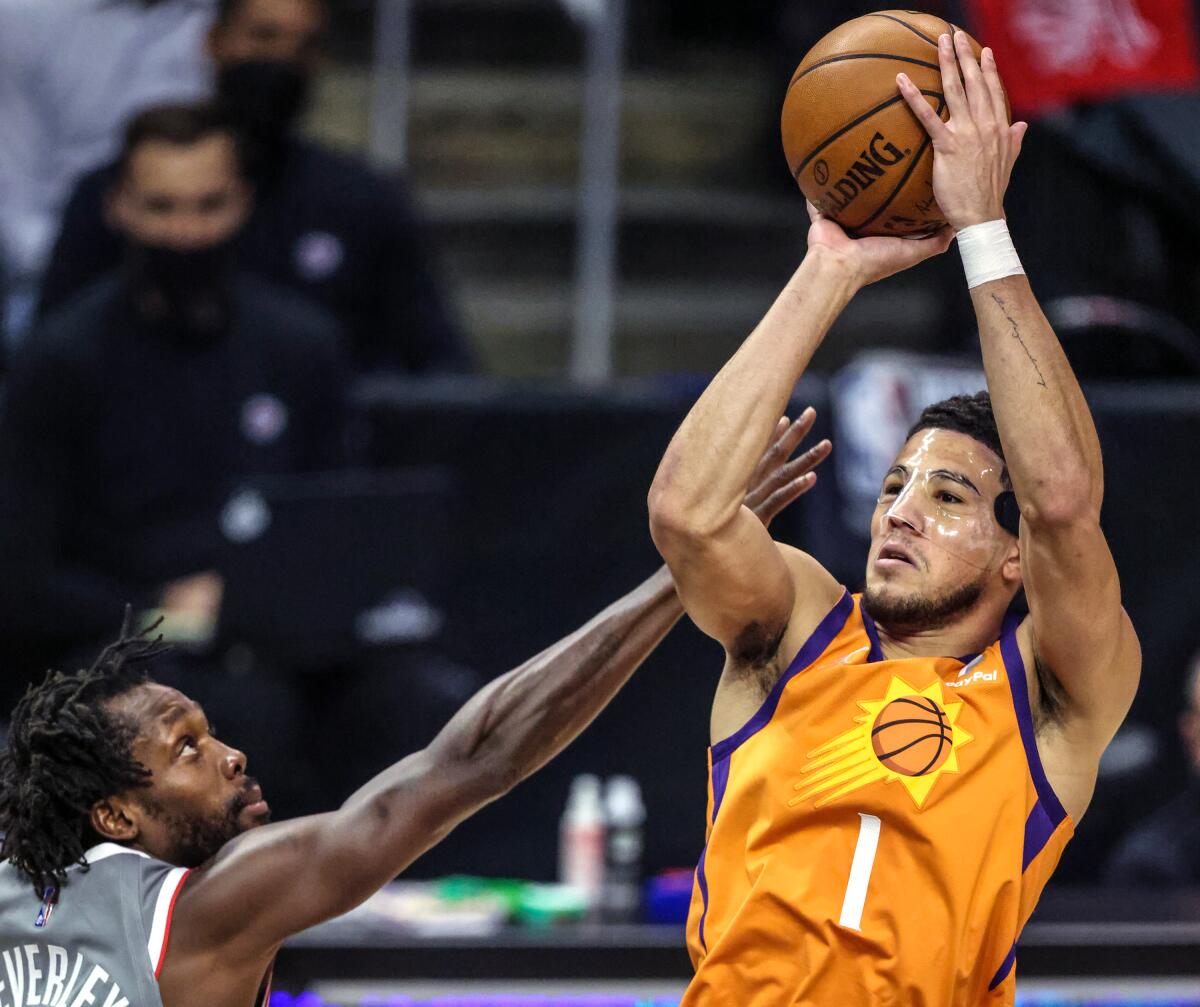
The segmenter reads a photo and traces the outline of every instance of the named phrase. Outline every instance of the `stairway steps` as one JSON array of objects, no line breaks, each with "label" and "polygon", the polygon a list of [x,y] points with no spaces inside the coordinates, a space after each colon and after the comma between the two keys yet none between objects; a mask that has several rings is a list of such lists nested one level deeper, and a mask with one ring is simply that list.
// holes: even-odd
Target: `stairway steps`
[{"label": "stairway steps", "polygon": [[[567,187],[578,175],[581,81],[578,71],[440,70],[414,74],[410,106],[410,175],[421,189]],[[744,182],[747,164],[757,165],[773,100],[767,76],[749,66],[743,73],[704,74],[694,70],[680,78],[645,73],[628,76],[623,86],[622,179],[625,184],[699,187]],[[364,68],[342,66],[322,79],[311,133],[341,148],[362,149],[365,145],[370,78]]]},{"label": "stairway steps", "polygon": [[[749,61],[635,69],[622,82],[622,159],[614,352],[617,374],[636,375],[668,371],[711,372],[719,368],[761,317],[803,255],[806,221],[802,202],[782,171],[774,185],[761,177],[764,144],[774,143],[773,110],[780,98],[770,67]],[[534,70],[463,65],[461,52],[430,67],[419,61],[410,92],[410,182],[438,247],[472,342],[486,371],[509,377],[559,377],[567,370],[573,314],[581,76],[576,65]],[[815,366],[832,370],[864,346],[930,347],[937,338],[940,306],[928,289],[906,277],[867,290],[855,300],[818,355]],[[323,80],[314,130],[323,140],[355,150],[364,145],[369,77],[364,69],[342,66]],[[421,0],[420,8],[452,20],[472,17],[482,0]],[[501,6],[514,17],[546,13],[538,0],[506,0]]]},{"label": "stairway steps", "polygon": [[[774,278],[736,285],[627,283],[620,286],[617,300],[614,351],[617,372],[628,376],[666,372],[715,373],[763,316],[786,279],[787,272]],[[517,378],[560,376],[567,368],[573,310],[572,289],[564,284],[484,281],[463,292],[459,300],[479,357],[488,373]],[[813,362],[820,369],[835,369],[861,349],[872,347],[932,348],[939,308],[935,298],[925,289],[894,287],[886,292],[870,287],[852,303]]]}]

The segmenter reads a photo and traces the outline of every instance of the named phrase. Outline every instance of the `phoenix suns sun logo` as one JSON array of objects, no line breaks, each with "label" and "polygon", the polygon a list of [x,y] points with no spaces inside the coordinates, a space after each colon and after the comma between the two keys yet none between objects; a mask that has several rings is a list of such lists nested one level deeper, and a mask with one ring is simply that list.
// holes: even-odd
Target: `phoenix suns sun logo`
[{"label": "phoenix suns sun logo", "polygon": [[857,726],[807,754],[810,761],[801,769],[807,778],[794,786],[801,793],[789,802],[790,806],[812,799],[818,808],[871,784],[901,782],[919,810],[942,773],[959,773],[957,751],[974,738],[957,723],[964,703],[945,701],[940,680],[920,691],[894,676],[882,700],[857,702],[863,713],[855,718]]}]

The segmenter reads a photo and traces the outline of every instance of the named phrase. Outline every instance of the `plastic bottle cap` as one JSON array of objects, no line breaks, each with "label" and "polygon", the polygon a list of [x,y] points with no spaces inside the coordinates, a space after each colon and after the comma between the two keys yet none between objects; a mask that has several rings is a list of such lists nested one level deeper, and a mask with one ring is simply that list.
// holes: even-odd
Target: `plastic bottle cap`
[{"label": "plastic bottle cap", "polygon": [[607,781],[605,797],[606,818],[609,824],[621,827],[635,827],[644,823],[646,815],[639,784],[632,776],[616,776]]},{"label": "plastic bottle cap", "polygon": [[598,797],[601,789],[601,783],[599,777],[593,774],[579,774],[572,781],[570,796],[571,800],[584,799],[590,799],[593,795]]},{"label": "plastic bottle cap", "polygon": [[569,822],[580,824],[602,824],[604,816],[604,809],[601,797],[601,785],[598,776],[584,773],[573,780],[565,816]]}]

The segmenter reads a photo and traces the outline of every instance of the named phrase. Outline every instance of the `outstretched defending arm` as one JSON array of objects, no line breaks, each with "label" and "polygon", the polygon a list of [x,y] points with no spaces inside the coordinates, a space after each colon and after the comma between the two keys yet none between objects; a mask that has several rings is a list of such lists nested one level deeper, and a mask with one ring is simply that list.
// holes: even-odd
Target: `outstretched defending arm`
[{"label": "outstretched defending arm", "polygon": [[454,717],[427,748],[404,759],[366,784],[337,811],[253,829],[231,842],[187,880],[177,901],[171,955],[203,954],[214,945],[255,960],[268,956],[284,938],[360,904],[477,810],[501,796],[553,757],[593,720],[682,615],[668,571],[662,570],[575,632],[482,689]]},{"label": "outstretched defending arm", "polygon": [[[665,568],[571,635],[478,692],[427,748],[405,759],[364,786],[336,812],[263,827],[240,836],[189,878],[178,899],[168,965],[190,955],[211,955],[215,947],[225,956],[261,963],[288,936],[361,903],[478,809],[499,797],[558,753],[599,713],[684,612]],[[806,416],[792,424],[781,419],[754,473],[746,504],[764,525],[816,483],[813,470],[830,452],[826,441],[794,459],[790,458],[812,425]]]},{"label": "outstretched defending arm", "polygon": [[1138,684],[1141,650],[1123,607],[1117,571],[1100,525],[1104,480],[1100,444],[1088,406],[1060,344],[1039,305],[1013,251],[1003,220],[1003,197],[1027,127],[1010,123],[993,52],[985,48],[981,64],[974,59],[965,35],[941,38],[939,50],[950,121],[942,122],[905,76],[899,81],[905,97],[932,136],[935,152],[934,185],[939,204],[957,231],[972,228],[959,242],[985,242],[982,259],[970,247],[965,251],[989,391],[1021,515],[1020,560],[1032,618],[1025,628],[1038,662],[1067,696],[1066,718],[1079,740],[1101,752],[1126,714]]}]

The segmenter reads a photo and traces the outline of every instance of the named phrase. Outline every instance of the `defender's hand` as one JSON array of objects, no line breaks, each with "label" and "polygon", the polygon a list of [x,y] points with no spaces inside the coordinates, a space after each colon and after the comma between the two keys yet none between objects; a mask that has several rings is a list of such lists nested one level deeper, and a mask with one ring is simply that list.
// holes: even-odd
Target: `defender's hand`
[{"label": "defender's hand", "polygon": [[813,470],[830,455],[832,448],[830,440],[823,440],[795,459],[789,460],[800,444],[810,433],[816,418],[816,411],[809,406],[796,421],[789,423],[787,416],[781,418],[775,429],[771,443],[751,477],[750,489],[743,503],[768,527],[776,516],[816,485],[817,476]]},{"label": "defender's hand", "polygon": [[1004,217],[1003,199],[1027,129],[1023,121],[1010,125],[1005,96],[992,49],[984,48],[977,63],[965,32],[957,32],[953,38],[944,34],[939,40],[939,54],[945,99],[951,115],[944,123],[906,74],[899,74],[897,80],[903,97],[931,137],[934,149],[933,192],[944,215],[955,230]]},{"label": "defender's hand", "polygon": [[915,239],[895,237],[868,237],[857,239],[850,238],[840,225],[821,214],[810,202],[807,209],[812,222],[808,236],[809,253],[830,257],[849,272],[853,285],[858,289],[910,268],[947,250],[954,237],[953,231],[948,227],[927,238]]}]

